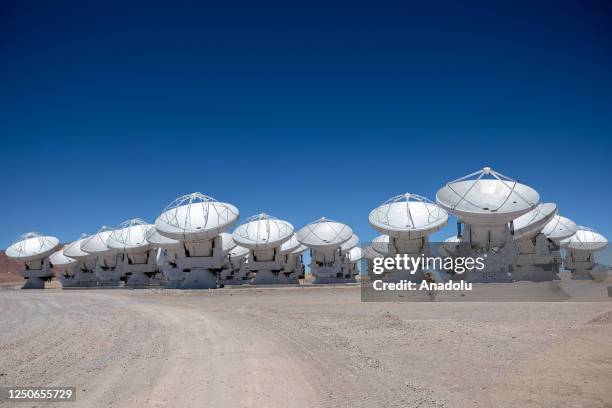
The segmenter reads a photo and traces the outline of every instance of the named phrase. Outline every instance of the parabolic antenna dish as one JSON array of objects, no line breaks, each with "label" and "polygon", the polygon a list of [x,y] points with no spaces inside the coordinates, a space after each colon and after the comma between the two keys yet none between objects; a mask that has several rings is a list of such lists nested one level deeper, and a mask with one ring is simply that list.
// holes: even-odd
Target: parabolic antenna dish
[{"label": "parabolic antenna dish", "polygon": [[340,248],[342,252],[350,251],[352,248],[356,247],[359,243],[359,237],[355,234],[353,233],[349,240],[348,240],[341,245]]},{"label": "parabolic antenna dish", "polygon": [[535,208],[539,202],[539,194],[532,188],[497,172],[488,167],[473,173],[451,182],[437,192],[436,198],[438,204],[446,210],[454,214],[462,221],[470,225],[491,226],[503,225],[513,220]]},{"label": "parabolic antenna dish", "polygon": [[388,254],[389,253],[390,237],[386,235],[383,235],[385,234],[377,236],[372,242],[371,248],[379,254],[380,254],[384,256]]},{"label": "parabolic antenna dish", "polygon": [[121,250],[127,253],[139,253],[147,251],[153,247],[146,239],[147,233],[153,226],[138,218],[133,218],[122,223],[115,229],[114,229],[108,238],[107,243],[108,247]]},{"label": "parabolic antenna dish", "polygon": [[300,229],[297,234],[299,241],[303,244],[312,249],[326,250],[330,250],[338,247],[351,238],[353,231],[348,225],[327,219],[324,216]]},{"label": "parabolic antenna dish", "polygon": [[366,246],[362,248],[362,257],[368,260],[371,260],[384,257],[384,255],[380,253],[373,249],[374,248],[370,245],[371,246]]},{"label": "parabolic antenna dish", "polygon": [[162,235],[157,231],[155,227],[153,227],[148,230],[146,237],[147,241],[154,246],[166,248],[171,247],[175,247],[180,245],[180,241],[170,238],[166,237]]},{"label": "parabolic antenna dish", "polygon": [[244,247],[239,246],[235,246],[234,248],[229,251],[229,254],[230,258],[240,258],[244,257],[249,254],[249,249]]},{"label": "parabolic antenna dish", "polygon": [[349,262],[358,262],[362,257],[362,249],[359,247],[353,247],[348,253]]},{"label": "parabolic antenna dish", "polygon": [[571,220],[565,217],[559,215],[555,215],[544,227],[541,232],[546,235],[547,238],[553,241],[558,243],[563,240],[570,237],[575,234],[579,227]]},{"label": "parabolic antenna dish", "polygon": [[448,215],[446,211],[426,198],[422,196],[406,193],[394,197],[388,200],[370,212],[369,217],[369,222],[372,227],[378,231],[386,235],[401,239],[414,239],[426,236],[444,227],[447,223],[448,219]]},{"label": "parabolic antenna dish", "polygon": [[290,238],[290,239],[286,241],[281,245],[280,249],[280,253],[282,254],[291,253],[301,245],[297,238],[297,234],[293,233]]},{"label": "parabolic antenna dish", "polygon": [[52,265],[54,266],[61,267],[68,266],[74,264],[78,262],[78,260],[71,258],[66,256],[63,252],[67,247],[67,245],[55,252],[51,255],[49,259]]},{"label": "parabolic antenna dish", "polygon": [[525,214],[517,218],[513,221],[514,229],[513,239],[515,240],[530,239],[536,236],[551,220],[557,214],[557,206],[553,203],[541,203],[532,210]]},{"label": "parabolic antenna dish", "polygon": [[65,256],[75,259],[80,260],[84,260],[94,258],[96,257],[96,255],[82,250],[81,248],[86,239],[91,238],[87,235],[83,235],[80,239],[73,242],[65,246],[63,252]]},{"label": "parabolic antenna dish", "polygon": [[302,244],[299,244],[299,246],[291,252],[292,254],[297,255],[301,254],[309,248]]},{"label": "parabolic antenna dish", "polygon": [[120,251],[117,249],[108,247],[107,241],[113,231],[113,230],[105,226],[103,226],[97,233],[82,240],[80,246],[81,250],[90,254],[98,256],[109,255]]},{"label": "parabolic antenna dish", "polygon": [[561,246],[567,249],[574,250],[580,250],[592,252],[598,251],[605,248],[607,245],[607,239],[601,234],[588,227],[579,226],[575,234],[560,242]]},{"label": "parabolic antenna dish", "polygon": [[199,192],[195,192],[178,198],[168,205],[157,219],[155,225],[159,233],[167,237],[183,241],[204,240],[212,239],[216,236],[225,231],[238,220],[239,212],[235,206],[218,201]]},{"label": "parabolic antenna dish", "polygon": [[30,261],[42,259],[51,254],[58,248],[59,244],[58,238],[51,236],[43,235],[37,232],[30,232],[20,236],[6,249],[5,253],[9,258],[16,259],[23,261]]},{"label": "parabolic antenna dish", "polygon": [[232,234],[226,233],[219,234],[222,242],[222,251],[226,253],[230,251],[237,246],[237,244],[234,240]]},{"label": "parabolic antenna dish", "polygon": [[244,247],[256,250],[261,250],[270,249],[281,246],[282,244],[290,239],[293,233],[293,226],[289,223],[266,214],[262,213],[248,218],[245,223],[239,226],[233,233],[233,237],[237,244]]}]

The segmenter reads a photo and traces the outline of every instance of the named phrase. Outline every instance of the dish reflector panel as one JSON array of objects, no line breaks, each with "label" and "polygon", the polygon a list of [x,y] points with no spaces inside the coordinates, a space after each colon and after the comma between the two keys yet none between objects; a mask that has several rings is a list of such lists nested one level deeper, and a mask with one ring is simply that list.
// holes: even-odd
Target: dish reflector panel
[{"label": "dish reflector panel", "polygon": [[280,253],[283,254],[290,253],[297,249],[301,245],[297,238],[297,234],[293,233],[291,236],[291,238],[283,243],[280,248]]},{"label": "dish reflector panel", "polygon": [[525,214],[519,217],[513,221],[514,229],[513,240],[519,240],[526,239],[535,237],[551,220],[557,214],[557,206],[553,203],[540,203],[537,207]]},{"label": "dish reflector panel", "polygon": [[66,256],[63,251],[67,248],[67,245],[55,252],[49,257],[50,261],[53,266],[62,267],[72,265],[78,262],[78,260],[71,258]]},{"label": "dish reflector panel", "polygon": [[230,251],[237,246],[237,244],[234,240],[232,234],[226,233],[219,234],[222,242],[222,251],[226,253]]},{"label": "dish reflector panel", "polygon": [[147,234],[152,225],[147,223],[143,219],[135,218],[126,221],[121,224],[115,229],[111,233],[107,241],[108,247],[118,249],[127,252],[144,252],[154,247],[146,239]]},{"label": "dish reflector panel", "polygon": [[159,233],[167,237],[184,241],[212,239],[226,230],[238,220],[239,210],[231,204],[224,203],[198,192],[178,198],[168,205],[157,219],[155,225]]},{"label": "dish reflector panel", "polygon": [[336,248],[351,238],[353,231],[348,225],[327,219],[323,217],[305,226],[298,231],[297,235],[300,242],[310,248],[314,249],[327,250]]},{"label": "dish reflector panel", "polygon": [[575,234],[561,242],[562,247],[573,250],[581,250],[593,252],[601,250],[607,246],[607,239],[601,234],[588,227],[579,226]]},{"label": "dish reflector panel", "polygon": [[65,256],[75,259],[80,260],[95,258],[97,254],[93,254],[82,250],[81,248],[83,244],[86,239],[91,238],[84,234],[80,239],[73,242],[69,244],[64,248],[63,252]]},{"label": "dish reflector panel", "polygon": [[579,227],[571,220],[565,217],[559,215],[555,215],[545,226],[542,230],[542,233],[546,235],[548,239],[558,243],[563,240],[570,237],[575,234]]},{"label": "dish reflector panel", "polygon": [[437,205],[424,197],[417,195],[406,193],[394,197],[388,200],[369,213],[369,224],[378,231],[384,234],[401,239],[413,239],[422,237],[430,234],[442,228],[447,224],[448,218],[448,213]]},{"label": "dish reflector panel", "polygon": [[43,235],[37,232],[30,232],[20,236],[6,249],[5,254],[10,258],[17,259],[23,261],[29,261],[42,259],[51,254],[58,248],[59,244],[58,238],[51,236]]},{"label": "dish reflector panel", "polygon": [[348,240],[341,245],[340,248],[342,252],[348,251],[355,247],[359,244],[359,237],[355,234],[353,233],[349,240]]},{"label": "dish reflector panel", "polygon": [[238,246],[237,244],[229,253],[230,258],[240,258],[244,257],[249,254],[249,249],[244,247]]},{"label": "dish reflector panel", "polygon": [[369,245],[362,248],[362,257],[368,260],[372,260],[378,258],[384,257],[385,256],[381,254],[375,250],[374,250],[373,246]]},{"label": "dish reflector panel", "polygon": [[390,237],[386,235],[379,235],[372,241],[372,245],[371,245],[374,251],[381,255],[386,255],[389,253]]},{"label": "dish reflector panel", "polygon": [[299,246],[291,252],[292,254],[297,255],[301,254],[309,248],[302,244],[299,244]]},{"label": "dish reflector panel", "polygon": [[113,231],[113,230],[105,226],[103,226],[96,234],[88,237],[81,241],[80,248],[83,251],[93,255],[99,256],[108,255],[119,252],[118,249],[108,247],[107,241]]},{"label": "dish reflector panel", "polygon": [[486,167],[481,170],[473,173],[451,182],[437,192],[436,198],[439,205],[448,211],[454,214],[464,222],[472,225],[491,226],[502,225],[513,220],[535,208],[539,202],[539,195],[534,189]]},{"label": "dish reflector panel", "polygon": [[164,236],[160,234],[154,226],[149,229],[146,236],[146,240],[151,244],[158,247],[174,247],[180,245],[180,241],[170,238]]},{"label": "dish reflector panel", "polygon": [[293,226],[289,223],[266,214],[262,213],[249,218],[233,232],[233,237],[237,244],[252,249],[269,249],[281,246],[285,242],[291,239],[293,232]]}]

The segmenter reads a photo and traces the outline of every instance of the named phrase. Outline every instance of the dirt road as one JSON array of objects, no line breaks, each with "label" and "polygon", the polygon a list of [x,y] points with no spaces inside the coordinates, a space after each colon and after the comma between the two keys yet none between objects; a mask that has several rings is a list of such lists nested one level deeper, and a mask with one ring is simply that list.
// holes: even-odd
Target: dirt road
[{"label": "dirt road", "polygon": [[398,407],[581,406],[612,407],[612,303],[361,303],[358,287],[330,288],[224,289],[214,291],[106,290],[0,291],[0,384],[14,386],[77,386],[77,407],[128,407],[145,406],[204,407]]}]

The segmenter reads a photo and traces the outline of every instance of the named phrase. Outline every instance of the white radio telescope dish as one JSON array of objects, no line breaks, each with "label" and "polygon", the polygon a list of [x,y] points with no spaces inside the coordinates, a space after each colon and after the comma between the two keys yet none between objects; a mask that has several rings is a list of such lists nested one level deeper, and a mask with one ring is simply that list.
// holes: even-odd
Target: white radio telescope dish
[{"label": "white radio telescope dish", "polygon": [[143,252],[152,248],[152,244],[147,241],[146,236],[149,230],[153,226],[138,218],[133,218],[122,223],[115,229],[114,229],[108,238],[107,245],[111,248],[121,250],[127,253],[134,252]]},{"label": "white radio telescope dish", "polygon": [[58,238],[41,234],[37,232],[30,232],[20,236],[6,249],[5,254],[10,258],[26,262],[35,260],[42,259],[53,253],[59,246],[59,242]]},{"label": "white radio telescope dish", "polygon": [[234,240],[232,234],[228,233],[222,233],[220,234],[219,234],[221,241],[222,245],[221,246],[223,252],[226,253],[230,251],[237,246],[237,244]]},{"label": "white radio telescope dish", "polygon": [[113,231],[113,230],[105,226],[103,226],[97,233],[82,240],[81,239],[80,248],[81,250],[90,254],[98,256],[110,255],[119,252],[117,249],[108,247],[107,241]]},{"label": "white radio telescope dish", "polygon": [[362,248],[362,257],[368,260],[371,260],[384,257],[384,255],[375,250],[374,250],[373,246],[369,245]]},{"label": "white radio telescope dish", "polygon": [[513,221],[514,229],[513,240],[519,240],[532,238],[542,231],[542,230],[555,216],[557,212],[557,206],[553,203],[541,203],[534,209],[519,217]]},{"label": "white radio telescope dish", "polygon": [[178,246],[181,243],[178,240],[166,237],[160,234],[154,226],[147,231],[146,240],[151,244],[157,247],[161,247],[165,248]]},{"label": "white radio telescope dish", "polygon": [[222,202],[198,192],[195,192],[178,198],[168,205],[157,219],[155,225],[159,233],[167,237],[183,241],[202,240],[209,240],[225,231],[238,220],[239,212],[235,206]]},{"label": "white radio telescope dish", "polygon": [[354,248],[359,244],[359,237],[355,234],[353,233],[349,240],[343,243],[340,247],[341,251],[344,252],[349,251]]},{"label": "white radio telescope dish", "polygon": [[229,257],[232,258],[240,258],[244,257],[249,254],[249,249],[238,245],[229,251]]},{"label": "white radio telescope dish", "polygon": [[81,249],[84,242],[90,237],[83,234],[81,238],[65,246],[63,250],[63,254],[68,257],[79,260],[85,260],[95,258],[96,254],[89,253]]},{"label": "white radio telescope dish", "polygon": [[291,254],[297,255],[301,254],[309,248],[302,244],[299,244],[292,252],[291,250]]},{"label": "white radio telescope dish", "polygon": [[291,238],[283,243],[280,248],[280,253],[283,254],[291,253],[300,247],[301,245],[297,238],[297,233],[292,233]]},{"label": "white radio telescope dish", "polygon": [[371,245],[372,249],[378,253],[378,254],[385,255],[389,254],[390,246],[390,237],[387,235],[382,234],[374,238]]},{"label": "white radio telescope dish", "polygon": [[76,259],[68,257],[64,254],[64,249],[66,249],[67,245],[62,248],[51,255],[49,259],[53,266],[62,267],[72,265],[78,262]]},{"label": "white radio telescope dish", "polygon": [[579,226],[577,232],[573,235],[565,240],[561,241],[561,246],[567,249],[573,250],[594,252],[603,249],[607,246],[607,239],[601,234],[588,227]]},{"label": "white radio telescope dish", "polygon": [[553,241],[558,243],[563,240],[570,237],[575,234],[579,227],[571,220],[565,217],[559,215],[555,215],[544,227],[541,232],[546,235],[547,238]]},{"label": "white radio telescope dish", "polygon": [[515,219],[535,208],[539,202],[539,194],[532,188],[497,172],[486,166],[481,170],[447,183],[436,195],[437,203],[446,210],[454,214],[464,222],[472,225],[491,226],[502,225]]},{"label": "white radio telescope dish", "polygon": [[396,238],[403,239],[414,239],[423,237],[441,229],[447,224],[448,219],[448,215],[446,211],[426,198],[415,194],[406,193],[391,198],[370,212],[369,217],[369,222],[372,227],[383,234]]},{"label": "white radio telescope dish", "polygon": [[333,249],[338,247],[351,238],[353,231],[348,225],[327,219],[323,217],[303,227],[297,232],[298,240],[303,244],[312,249],[328,250]]},{"label": "white radio telescope dish", "polygon": [[281,246],[285,242],[292,238],[294,227],[289,223],[266,214],[262,213],[248,218],[245,222],[236,229],[233,234],[234,241],[239,245],[250,249],[259,250],[270,249]]}]

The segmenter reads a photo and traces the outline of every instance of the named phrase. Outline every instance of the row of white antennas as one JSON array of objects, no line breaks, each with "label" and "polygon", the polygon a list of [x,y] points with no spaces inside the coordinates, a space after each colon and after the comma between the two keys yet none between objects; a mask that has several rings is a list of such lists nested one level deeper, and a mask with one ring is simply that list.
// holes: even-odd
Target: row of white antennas
[{"label": "row of white antennas", "polygon": [[153,225],[139,219],[131,219],[112,229],[104,227],[94,235],[84,236],[58,250],[60,241],[55,237],[34,233],[24,234],[6,250],[7,256],[24,262],[23,274],[28,278],[27,288],[40,288],[52,275],[51,268],[56,267],[65,272],[62,282],[65,286],[117,286],[122,279],[129,286],[146,286],[151,284],[160,268],[170,286],[186,288],[216,288],[220,280],[244,284],[248,279],[253,283],[297,283],[304,270],[301,254],[308,248],[312,250],[313,258],[330,261],[318,268],[318,281],[353,281],[358,269],[356,265],[361,258],[358,238],[347,225],[322,218],[295,232],[292,224],[263,213],[250,217],[231,234],[225,232],[238,221],[239,211],[235,206],[219,201],[200,193],[194,193],[178,198],[165,208]]},{"label": "row of white antennas", "polygon": [[59,239],[32,232],[18,238],[6,251],[7,256],[22,261],[24,265],[23,273],[28,279],[27,287],[44,287],[44,282],[52,276],[51,268],[92,272],[89,281],[118,281],[121,274],[135,286],[150,284],[160,265],[166,279],[180,281],[177,287],[192,288],[216,288],[221,277],[229,281],[250,278],[253,283],[295,283],[304,270],[300,255],[307,249],[311,250],[311,271],[317,283],[353,281],[357,271],[356,263],[363,257],[367,259],[398,253],[420,254],[425,250],[429,235],[447,225],[449,212],[455,215],[465,229],[447,240],[442,249],[449,256],[458,256],[460,244],[468,244],[471,252],[493,251],[497,269],[509,277],[518,256],[523,264],[541,262],[529,252],[547,244],[552,254],[559,247],[565,247],[577,262],[588,262],[580,267],[589,268],[594,262],[593,253],[607,246],[607,239],[590,228],[576,226],[574,222],[557,214],[557,206],[552,203],[540,203],[539,194],[530,187],[486,167],[481,170],[446,184],[436,195],[436,203],[415,194],[402,194],[387,201],[372,211],[369,216],[370,225],[383,234],[375,239],[371,247],[359,248],[359,239],[348,225],[324,218],[319,219],[305,226],[295,233],[292,224],[265,214],[251,216],[230,235],[226,231],[237,222],[240,213],[236,207],[200,193],[194,193],[180,197],[167,206],[152,225],[138,219],[128,220],[114,229],[104,227],[93,236],[86,236],[59,249]]}]

